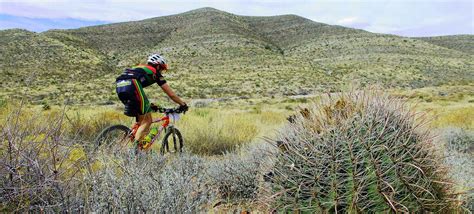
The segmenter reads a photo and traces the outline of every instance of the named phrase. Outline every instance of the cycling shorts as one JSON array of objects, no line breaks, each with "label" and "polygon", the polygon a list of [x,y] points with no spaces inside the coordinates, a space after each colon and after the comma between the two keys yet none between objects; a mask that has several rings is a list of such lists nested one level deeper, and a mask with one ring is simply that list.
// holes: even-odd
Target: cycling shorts
[{"label": "cycling shorts", "polygon": [[144,92],[143,88],[140,82],[135,79],[128,79],[126,80],[120,80],[116,82],[116,91],[118,96],[121,101],[125,106],[124,114],[128,116],[135,117],[139,115],[143,115],[151,112],[150,103],[147,97]]}]

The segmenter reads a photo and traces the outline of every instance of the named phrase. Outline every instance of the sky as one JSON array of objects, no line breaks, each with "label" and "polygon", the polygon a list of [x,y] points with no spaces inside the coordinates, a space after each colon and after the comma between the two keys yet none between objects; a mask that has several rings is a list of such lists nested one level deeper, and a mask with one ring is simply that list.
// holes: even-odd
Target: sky
[{"label": "sky", "polygon": [[276,0],[208,0],[201,1],[165,0],[25,0],[0,0],[0,29],[23,28],[31,31],[40,32],[51,29],[67,29],[93,25],[130,21],[175,14],[204,7],[211,7],[238,15],[261,16],[266,16],[288,14],[295,14],[318,22],[366,30],[372,32],[394,34],[404,36],[431,36],[465,34],[473,34],[474,24],[474,0],[335,0],[288,0],[284,1]]}]

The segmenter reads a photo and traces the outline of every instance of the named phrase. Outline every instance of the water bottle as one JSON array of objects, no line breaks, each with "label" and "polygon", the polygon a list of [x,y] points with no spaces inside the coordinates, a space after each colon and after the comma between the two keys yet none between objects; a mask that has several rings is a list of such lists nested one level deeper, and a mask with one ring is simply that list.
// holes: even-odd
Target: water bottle
[{"label": "water bottle", "polygon": [[158,128],[154,127],[150,130],[150,131],[148,135],[143,139],[143,149],[148,149],[148,148],[151,144],[152,139],[156,136],[158,132]]}]

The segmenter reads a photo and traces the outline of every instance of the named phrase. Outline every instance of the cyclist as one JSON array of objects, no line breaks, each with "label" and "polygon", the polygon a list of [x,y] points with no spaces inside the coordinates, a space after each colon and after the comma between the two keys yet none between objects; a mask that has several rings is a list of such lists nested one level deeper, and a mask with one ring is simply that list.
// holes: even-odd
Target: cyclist
[{"label": "cyclist", "polygon": [[136,117],[136,122],[140,125],[135,135],[135,145],[141,145],[143,139],[149,131],[152,121],[151,111],[154,110],[156,111],[158,107],[150,103],[145,94],[143,88],[147,87],[156,82],[168,96],[171,99],[179,105],[178,111],[179,110],[184,113],[188,110],[187,104],[178,96],[174,92],[167,83],[161,73],[169,68],[165,59],[158,54],[155,53],[148,56],[147,64],[143,64],[130,68],[125,69],[123,73],[118,77],[116,79],[116,91],[119,98],[125,106],[124,114],[131,117]]}]

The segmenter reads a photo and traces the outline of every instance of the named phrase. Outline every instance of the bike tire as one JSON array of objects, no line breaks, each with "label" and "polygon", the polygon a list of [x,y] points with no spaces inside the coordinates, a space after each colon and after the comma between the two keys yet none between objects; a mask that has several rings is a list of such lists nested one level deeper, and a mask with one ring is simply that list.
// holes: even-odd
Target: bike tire
[{"label": "bike tire", "polygon": [[128,127],[124,125],[119,124],[117,125],[113,125],[106,128],[102,130],[96,138],[94,142],[95,142],[94,149],[95,150],[102,146],[110,147],[114,143],[119,141],[120,140],[129,140],[126,138],[129,138],[131,134],[131,129]]},{"label": "bike tire", "polygon": [[[169,128],[163,139],[161,149],[161,154],[170,153],[170,152],[175,153],[181,153],[183,150],[184,145],[184,141],[182,135],[178,129],[173,127],[172,127],[170,128]],[[172,151],[170,151],[170,147],[169,142],[173,143],[172,147]]]}]

